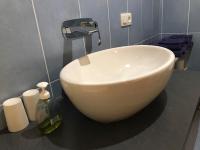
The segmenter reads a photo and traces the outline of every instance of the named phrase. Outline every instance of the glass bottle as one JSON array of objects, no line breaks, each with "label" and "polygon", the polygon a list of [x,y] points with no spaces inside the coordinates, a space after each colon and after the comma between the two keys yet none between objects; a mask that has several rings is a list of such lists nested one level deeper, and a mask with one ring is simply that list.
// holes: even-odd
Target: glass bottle
[{"label": "glass bottle", "polygon": [[46,82],[42,82],[38,84],[37,83],[37,87],[41,88],[40,89],[40,100],[38,101],[36,113],[36,122],[37,120],[39,130],[44,134],[49,134],[59,127],[60,126],[62,121],[61,116],[60,114],[53,112],[55,113],[51,113],[50,108],[50,103],[51,99],[50,98],[50,94],[46,89],[48,85],[48,83]]}]

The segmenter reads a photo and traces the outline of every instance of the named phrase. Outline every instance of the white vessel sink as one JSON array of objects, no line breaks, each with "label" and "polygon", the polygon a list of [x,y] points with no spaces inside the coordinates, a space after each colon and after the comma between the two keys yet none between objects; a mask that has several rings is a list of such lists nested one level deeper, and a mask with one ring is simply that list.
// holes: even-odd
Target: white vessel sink
[{"label": "white vessel sink", "polygon": [[143,45],[136,46],[131,46],[109,49],[90,54],[80,59],[74,60],[63,68],[60,74],[60,78],[63,89],[69,97],[72,103],[84,114],[90,118],[100,122],[104,122],[106,123],[124,119],[136,113],[152,102],[152,101],[165,87],[172,73],[175,59],[174,54],[169,50],[163,47]]}]

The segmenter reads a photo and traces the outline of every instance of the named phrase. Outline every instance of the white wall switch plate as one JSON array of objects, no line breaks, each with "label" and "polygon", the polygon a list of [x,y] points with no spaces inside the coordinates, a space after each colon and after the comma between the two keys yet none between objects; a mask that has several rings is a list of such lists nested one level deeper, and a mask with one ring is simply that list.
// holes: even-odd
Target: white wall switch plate
[{"label": "white wall switch plate", "polygon": [[128,13],[121,13],[121,27],[124,27],[132,25],[132,13],[126,12]]}]

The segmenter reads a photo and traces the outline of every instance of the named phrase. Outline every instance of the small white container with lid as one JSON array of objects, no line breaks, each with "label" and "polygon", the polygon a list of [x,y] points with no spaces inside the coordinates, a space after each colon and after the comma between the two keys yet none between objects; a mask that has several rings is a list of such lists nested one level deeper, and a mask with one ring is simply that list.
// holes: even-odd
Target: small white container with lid
[{"label": "small white container with lid", "polygon": [[21,95],[23,95],[23,99],[26,110],[30,121],[36,121],[36,110],[37,104],[39,100],[39,90],[35,89],[31,89],[31,90],[26,91]]},{"label": "small white container with lid", "polygon": [[4,100],[3,107],[5,116],[7,125],[10,132],[17,132],[22,130],[27,127],[29,123],[27,115],[25,111],[25,109],[22,102],[21,98],[17,97],[16,98],[12,98],[5,101]]}]

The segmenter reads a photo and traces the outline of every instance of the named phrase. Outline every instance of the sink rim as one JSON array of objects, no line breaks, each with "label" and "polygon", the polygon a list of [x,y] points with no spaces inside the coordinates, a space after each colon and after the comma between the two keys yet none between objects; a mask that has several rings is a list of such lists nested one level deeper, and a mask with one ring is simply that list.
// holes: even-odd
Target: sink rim
[{"label": "sink rim", "polygon": [[101,82],[89,82],[91,83],[83,82],[85,83],[77,82],[73,81],[68,78],[67,80],[63,77],[65,73],[63,73],[65,68],[66,67],[73,62],[79,59],[79,58],[72,61],[68,64],[64,66],[60,73],[60,80],[61,78],[62,82],[66,82],[73,85],[91,86],[96,86],[113,85],[123,83],[131,81],[138,81],[150,76],[151,76],[160,72],[165,69],[173,63],[175,62],[175,57],[174,53],[170,50],[166,48],[160,46],[148,45],[132,45],[130,46],[125,46],[112,48],[106,49],[89,54],[88,54],[89,56],[94,55],[96,55],[98,53],[102,53],[109,50],[112,51],[113,49],[120,48],[140,47],[155,47],[161,49],[165,51],[169,54],[169,59],[167,61],[157,68],[147,72],[139,76],[135,77],[130,77],[124,80],[112,81],[108,81],[100,83]]}]

